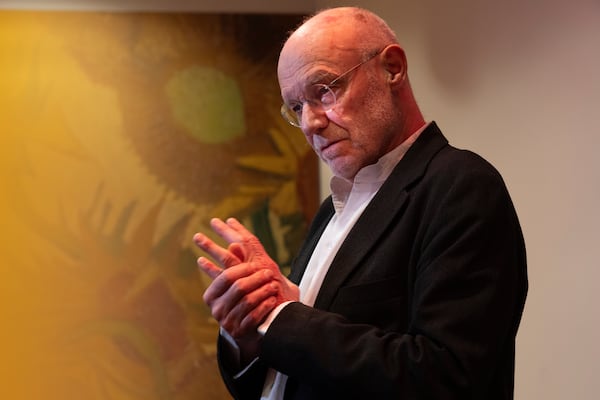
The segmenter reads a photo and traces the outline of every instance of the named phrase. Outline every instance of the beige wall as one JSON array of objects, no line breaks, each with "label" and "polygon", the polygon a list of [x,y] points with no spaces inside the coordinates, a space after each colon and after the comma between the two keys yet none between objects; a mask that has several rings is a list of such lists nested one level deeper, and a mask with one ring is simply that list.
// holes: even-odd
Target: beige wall
[{"label": "beige wall", "polygon": [[[598,285],[600,274],[598,257],[600,245],[600,158],[597,151],[600,146],[600,2],[596,0],[461,0],[449,2],[441,0],[355,1],[389,20],[407,49],[410,75],[418,98],[427,118],[436,120],[454,145],[475,150],[493,162],[502,173],[511,191],[522,222],[528,248],[530,292],[518,341],[516,400],[540,399],[554,400],[599,398],[600,384],[597,374],[600,369],[600,319]],[[317,1],[319,7],[345,4],[340,1]]]},{"label": "beige wall", "polygon": [[217,12],[263,12],[300,13],[309,12],[314,9],[314,1],[276,0],[187,0],[0,0],[0,8],[29,9],[62,9],[71,10],[75,9],[84,10],[127,10],[186,11]]}]

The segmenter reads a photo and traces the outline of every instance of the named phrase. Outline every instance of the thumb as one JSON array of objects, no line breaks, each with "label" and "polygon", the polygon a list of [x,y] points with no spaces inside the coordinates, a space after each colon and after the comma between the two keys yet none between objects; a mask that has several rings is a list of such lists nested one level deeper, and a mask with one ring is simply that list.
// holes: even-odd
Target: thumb
[{"label": "thumb", "polygon": [[228,249],[232,254],[233,255],[239,259],[239,263],[241,263],[247,261],[244,249],[244,247],[239,243],[236,242],[231,244],[228,247]]}]

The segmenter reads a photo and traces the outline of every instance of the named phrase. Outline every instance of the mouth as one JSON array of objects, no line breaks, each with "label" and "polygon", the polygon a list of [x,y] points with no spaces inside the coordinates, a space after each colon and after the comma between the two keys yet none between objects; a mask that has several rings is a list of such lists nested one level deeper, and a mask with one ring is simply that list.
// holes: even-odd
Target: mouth
[{"label": "mouth", "polygon": [[336,140],[326,143],[319,148],[319,153],[323,159],[328,160],[332,160],[340,155],[342,151],[339,147],[340,143],[344,142],[344,138],[339,140]]},{"label": "mouth", "polygon": [[[326,156],[326,153],[332,153],[334,150],[337,144],[341,143],[344,139],[338,139],[340,140],[336,140],[328,142],[324,144],[319,148],[319,152],[321,155]],[[332,155],[334,154],[329,154]]]}]

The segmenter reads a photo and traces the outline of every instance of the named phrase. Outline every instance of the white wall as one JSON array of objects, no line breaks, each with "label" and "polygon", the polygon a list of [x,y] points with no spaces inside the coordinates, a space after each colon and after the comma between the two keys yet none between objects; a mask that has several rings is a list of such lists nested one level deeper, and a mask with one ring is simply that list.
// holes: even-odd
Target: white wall
[{"label": "white wall", "polygon": [[[597,399],[600,392],[600,314],[598,310],[600,273],[600,211],[600,71],[600,0],[453,0],[354,1],[378,13],[390,23],[407,49],[410,75],[418,99],[427,118],[436,120],[454,145],[475,150],[495,164],[506,180],[521,219],[528,250],[530,290],[518,343],[515,399],[576,400]],[[318,7],[344,5],[342,1],[317,1]]]}]

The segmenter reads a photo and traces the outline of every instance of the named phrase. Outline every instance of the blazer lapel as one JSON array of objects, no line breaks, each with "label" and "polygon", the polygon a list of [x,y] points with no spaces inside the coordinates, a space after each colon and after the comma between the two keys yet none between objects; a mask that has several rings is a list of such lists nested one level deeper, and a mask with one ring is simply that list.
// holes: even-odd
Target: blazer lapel
[{"label": "blazer lapel", "polygon": [[404,205],[409,198],[406,188],[421,177],[424,173],[429,162],[438,151],[448,143],[435,123],[433,121],[423,132],[394,169],[389,177],[372,200],[349,233],[334,259],[326,275],[314,305],[316,308],[327,309],[333,300],[338,290],[354,269],[359,267],[363,258],[371,251],[396,215],[403,212]]}]

